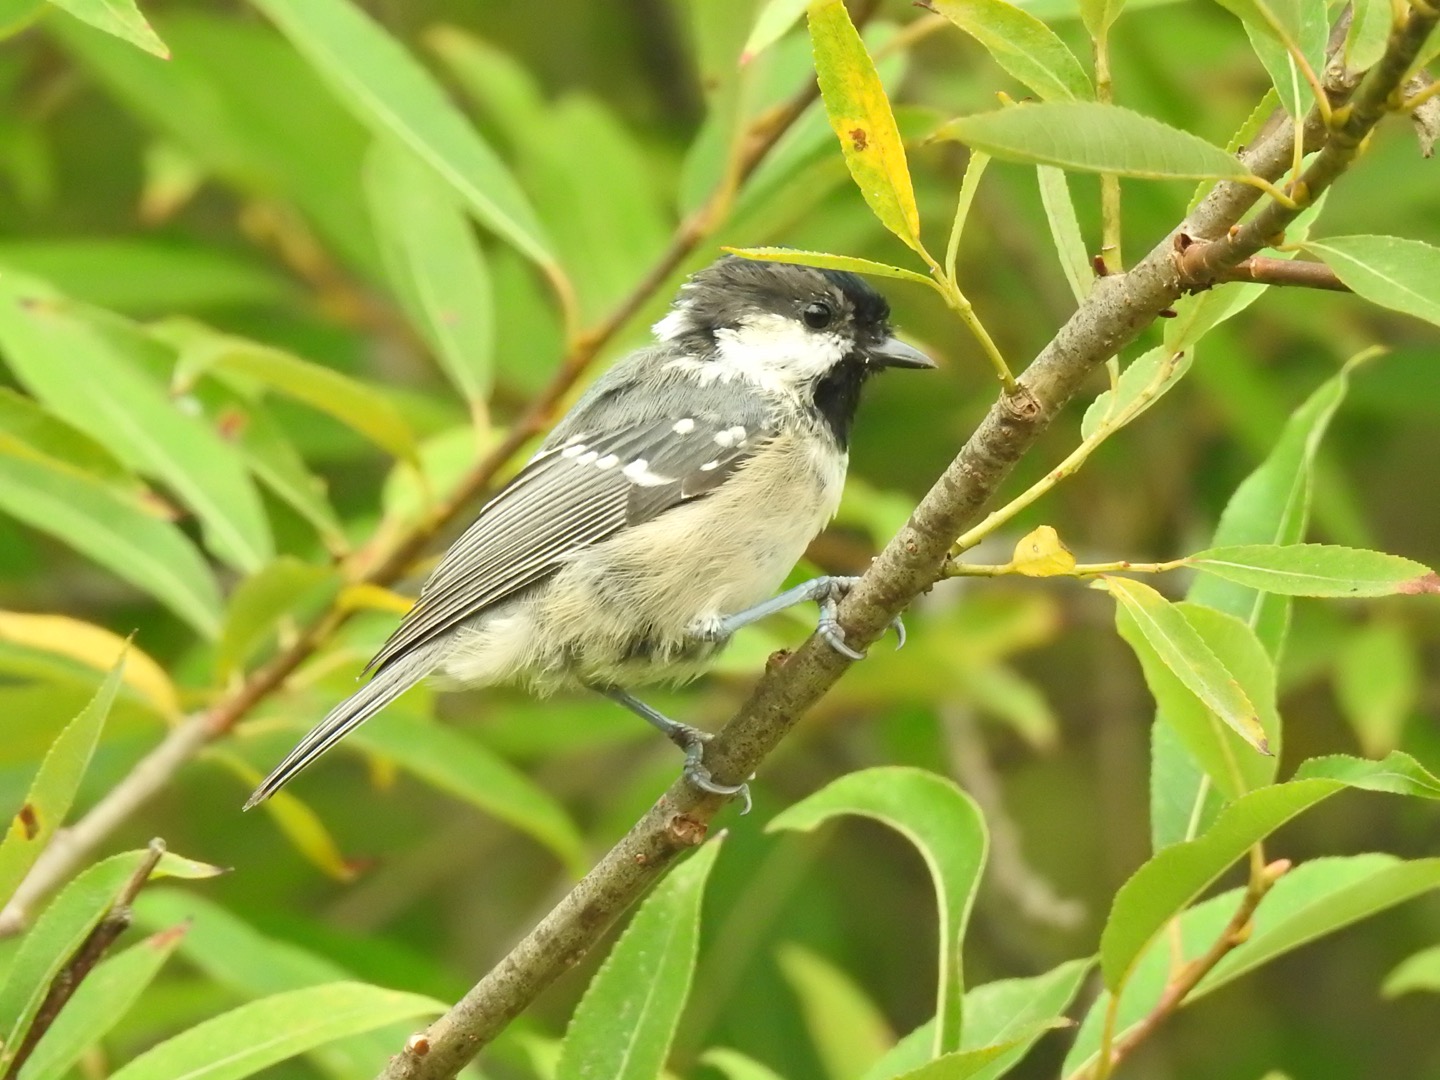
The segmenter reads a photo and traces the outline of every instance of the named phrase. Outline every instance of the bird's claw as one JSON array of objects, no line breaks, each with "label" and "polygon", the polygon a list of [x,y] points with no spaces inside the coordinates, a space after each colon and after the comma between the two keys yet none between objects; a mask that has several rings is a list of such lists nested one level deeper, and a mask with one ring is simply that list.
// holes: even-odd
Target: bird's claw
[{"label": "bird's claw", "polygon": [[[866,658],[867,652],[852,647],[847,643],[844,628],[840,626],[837,617],[838,604],[859,579],[854,577],[830,579],[828,592],[820,599],[820,618],[817,624],[817,633],[834,649],[843,656],[856,661]],[[889,627],[894,629],[897,639],[896,649],[904,648],[907,638],[907,632],[902,618],[898,614],[889,622]]]},{"label": "bird's claw", "polygon": [[739,797],[742,803],[741,816],[748,814],[753,806],[748,783],[724,784],[714,780],[708,768],[703,762],[704,748],[712,736],[708,733],[686,725],[687,732],[691,737],[681,744],[685,751],[685,764],[682,773],[694,786],[705,792],[725,797]]}]

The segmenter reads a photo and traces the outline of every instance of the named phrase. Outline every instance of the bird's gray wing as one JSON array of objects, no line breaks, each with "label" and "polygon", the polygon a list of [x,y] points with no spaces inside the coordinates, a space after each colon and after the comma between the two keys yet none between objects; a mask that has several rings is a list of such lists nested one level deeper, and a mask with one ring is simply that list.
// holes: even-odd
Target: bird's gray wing
[{"label": "bird's gray wing", "polygon": [[368,667],[376,672],[483,611],[554,574],[573,553],[718,488],[772,435],[735,418],[682,418],[647,419],[601,435],[570,434],[564,443],[543,449],[488,505],[449,550],[426,583],[417,602]]}]

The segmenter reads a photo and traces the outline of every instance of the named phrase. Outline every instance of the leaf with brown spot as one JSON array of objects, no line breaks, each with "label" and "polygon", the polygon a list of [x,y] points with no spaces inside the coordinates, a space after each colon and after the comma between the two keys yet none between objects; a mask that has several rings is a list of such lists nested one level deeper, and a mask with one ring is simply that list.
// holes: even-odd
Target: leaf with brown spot
[{"label": "leaf with brown spot", "polygon": [[827,116],[840,142],[849,171],[870,208],[885,227],[918,253],[922,251],[919,217],[903,145],[891,107],[873,63],[841,0],[816,0],[810,6],[808,18],[818,80]]},{"label": "leaf with brown spot", "polygon": [[1424,575],[1403,583],[1396,589],[1397,593],[1404,595],[1412,595],[1435,594],[1440,593],[1440,575],[1433,571]]},{"label": "leaf with brown spot", "polygon": [[126,657],[122,653],[94,697],[55,739],[41,764],[25,800],[0,843],[0,908],[7,902],[39,856],[70,809],[122,680]]}]

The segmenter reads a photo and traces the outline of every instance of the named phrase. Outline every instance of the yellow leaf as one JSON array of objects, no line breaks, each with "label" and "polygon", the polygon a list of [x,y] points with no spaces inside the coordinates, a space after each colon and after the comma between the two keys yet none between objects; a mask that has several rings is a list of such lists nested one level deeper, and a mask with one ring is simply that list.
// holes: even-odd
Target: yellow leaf
[{"label": "yellow leaf", "polygon": [[1074,556],[1061,542],[1055,529],[1047,525],[1038,527],[1019,541],[1014,550],[1011,564],[1014,570],[1022,575],[1035,577],[1062,576],[1071,573],[1077,564]]},{"label": "yellow leaf", "polygon": [[818,81],[829,121],[840,141],[847,167],[866,201],[882,224],[910,247],[921,253],[920,223],[904,148],[889,102],[872,61],[841,0],[813,0],[808,17]]},{"label": "yellow leaf", "polygon": [[382,611],[402,615],[406,614],[415,603],[412,599],[378,585],[367,583],[348,585],[341,592],[337,601],[337,607],[343,611],[370,610]]},{"label": "yellow leaf", "polygon": [[177,690],[162,667],[146,654],[125,639],[102,627],[64,616],[0,611],[0,640],[61,655],[104,673],[114,667],[120,655],[128,650],[123,681],[140,694],[166,719],[178,719],[181,711]]}]

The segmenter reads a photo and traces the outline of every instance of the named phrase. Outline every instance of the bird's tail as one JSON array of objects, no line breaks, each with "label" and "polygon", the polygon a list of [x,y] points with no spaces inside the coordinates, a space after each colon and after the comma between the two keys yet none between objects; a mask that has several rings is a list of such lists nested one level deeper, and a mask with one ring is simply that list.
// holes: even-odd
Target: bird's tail
[{"label": "bird's tail", "polygon": [[420,647],[395,660],[373,676],[362,688],[331,710],[260,784],[243,806],[247,811],[271,796],[350,732],[370,718],[432,671],[444,642],[436,641]]}]

